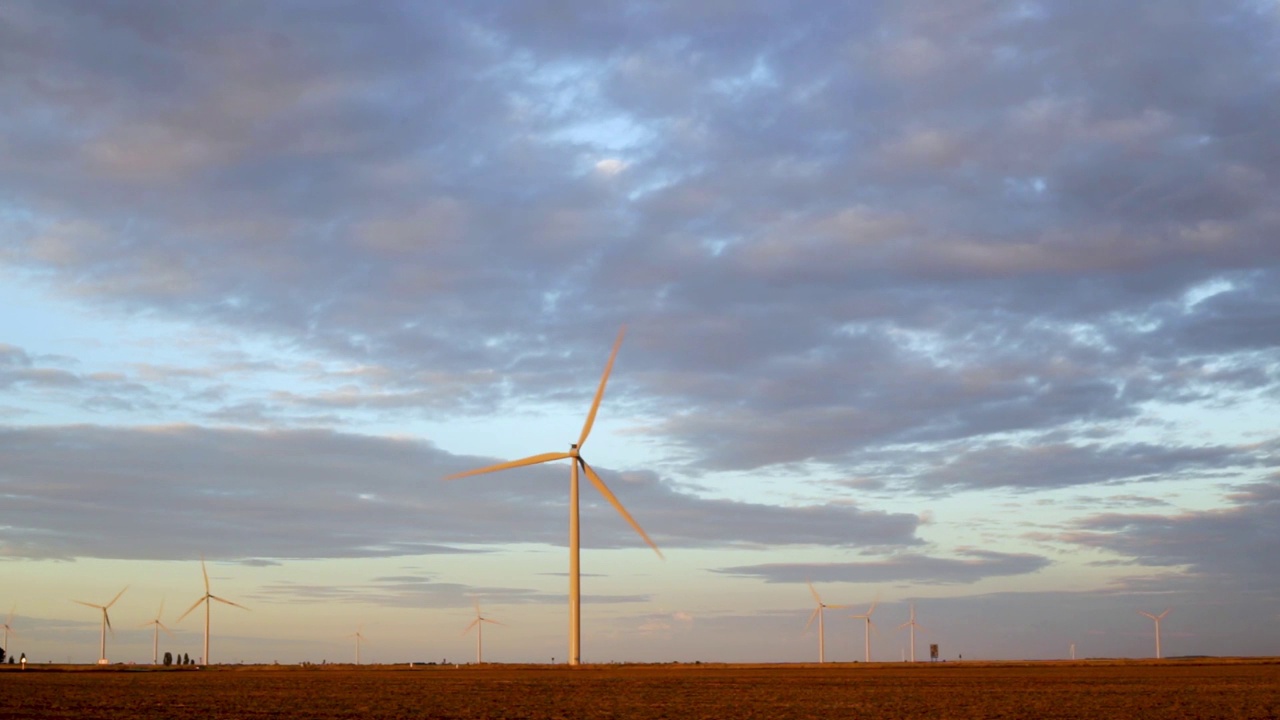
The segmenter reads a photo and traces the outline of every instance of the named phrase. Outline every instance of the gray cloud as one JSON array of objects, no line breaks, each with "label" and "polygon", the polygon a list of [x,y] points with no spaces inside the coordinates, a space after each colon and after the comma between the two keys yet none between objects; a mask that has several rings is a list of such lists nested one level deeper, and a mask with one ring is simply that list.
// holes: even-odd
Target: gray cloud
[{"label": "gray cloud", "polygon": [[[0,513],[0,546],[7,557],[95,557],[173,559],[209,556],[244,559],[382,556],[463,552],[468,546],[520,542],[564,543],[565,480],[558,468],[531,468],[514,477],[441,482],[445,475],[493,460],[451,457],[426,443],[316,430],[276,431],[217,430],[187,426],[128,428],[72,426],[0,430],[0,455],[6,459],[0,482],[6,501]],[[915,544],[916,516],[864,510],[845,504],[788,508],[724,500],[708,500],[677,492],[649,473],[619,475],[601,467],[598,471],[659,542],[668,547],[817,543],[840,546],[894,546]],[[582,501],[584,547],[636,547],[641,542],[605,502],[587,490]]]},{"label": "gray cloud", "polygon": [[1108,550],[1143,566],[1173,568],[1185,565],[1192,578],[1209,580],[1221,587],[1229,586],[1241,591],[1252,590],[1280,594],[1280,588],[1273,560],[1280,548],[1280,529],[1274,521],[1280,505],[1280,480],[1273,477],[1269,481],[1244,485],[1227,497],[1234,504],[1226,508],[1158,514],[1109,512],[1096,514],[1081,520],[1061,538],[1084,547]]},{"label": "gray cloud", "polygon": [[1049,566],[1048,558],[1031,554],[1016,554],[961,548],[956,558],[934,557],[915,553],[895,555],[883,560],[859,562],[827,563],[778,563],[720,568],[713,572],[737,576],[756,577],[772,583],[833,582],[876,582],[909,581],[919,584],[943,584],[972,583],[987,577],[1030,574]]}]

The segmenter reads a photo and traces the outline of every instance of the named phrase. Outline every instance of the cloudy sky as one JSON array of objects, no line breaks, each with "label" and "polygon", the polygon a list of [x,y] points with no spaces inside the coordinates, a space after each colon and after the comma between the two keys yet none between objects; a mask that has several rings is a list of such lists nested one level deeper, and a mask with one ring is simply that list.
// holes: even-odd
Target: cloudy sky
[{"label": "cloudy sky", "polygon": [[933,641],[947,658],[1029,658],[1152,655],[1153,624],[1137,612],[1174,609],[1163,625],[1165,654],[1277,654],[1280,633],[1280,7],[1272,0],[836,2],[69,2],[2,0],[0,15],[0,612],[14,608],[12,648],[36,660],[95,661],[99,616],[71,599],[101,604],[129,585],[113,611],[112,660],[149,660],[156,613],[175,633],[161,648],[199,655],[199,614],[177,618],[201,593],[199,557],[208,557],[214,592],[251,609],[214,608],[214,661],[350,660],[361,627],[366,661],[469,659],[473,597],[503,626],[485,633],[487,660],[565,660],[568,468],[563,462],[444,483],[444,475],[500,460],[565,449],[577,436],[619,328],[628,328],[585,455],[665,554],[660,560],[588,486],[583,493],[584,660],[816,660],[809,580],[829,603],[855,606],[826,616],[828,660],[862,658],[860,614],[876,599],[874,658],[895,661],[910,651],[898,626],[917,603],[920,656]]}]

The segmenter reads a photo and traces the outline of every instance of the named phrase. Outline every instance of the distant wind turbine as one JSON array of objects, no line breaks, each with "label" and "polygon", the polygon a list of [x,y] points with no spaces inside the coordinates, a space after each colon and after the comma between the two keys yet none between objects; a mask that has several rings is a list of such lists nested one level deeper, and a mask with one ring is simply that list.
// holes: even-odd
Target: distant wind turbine
[{"label": "distant wind turbine", "polygon": [[870,635],[874,627],[871,617],[878,602],[876,599],[870,606],[866,613],[859,615],[852,615],[851,618],[864,620],[865,662],[870,662]]},{"label": "distant wind turbine", "polygon": [[109,618],[108,610],[120,597],[129,588],[126,586],[109,602],[104,605],[99,605],[77,600],[72,601],[82,605],[101,610],[102,616],[102,621],[100,647],[100,657],[97,663],[103,665],[108,664],[105,654],[105,642],[108,629],[114,634]]},{"label": "distant wind turbine", "polygon": [[824,609],[844,609],[849,606],[845,605],[825,604],[810,581],[808,586],[815,601],[816,605],[805,626],[806,633],[815,618],[818,620],[819,649],[819,663],[825,663],[824,618]]},{"label": "distant wind turbine", "polygon": [[355,664],[360,665],[361,663],[361,644],[366,640],[362,634],[362,626],[359,626],[356,633],[348,636],[355,638]]},{"label": "distant wind turbine", "polygon": [[7,653],[11,650],[9,641],[11,632],[15,636],[19,634],[13,629],[12,624],[15,616],[16,606],[15,604],[11,609],[3,626],[4,634],[4,641],[3,648]]},{"label": "distant wind turbine", "polygon": [[910,627],[910,660],[912,663],[916,662],[915,653],[915,629],[920,626],[916,622],[916,615],[914,602],[910,604],[910,616],[909,621],[897,627],[899,630]]},{"label": "distant wind turbine", "polygon": [[476,660],[477,664],[482,664],[482,632],[484,623],[489,623],[499,625],[503,625],[503,623],[482,616],[478,600],[474,600],[475,614],[475,619],[464,630],[462,634],[465,635],[474,627],[477,632]]},{"label": "distant wind turbine", "polygon": [[1154,621],[1155,629],[1155,637],[1156,659],[1162,659],[1160,622],[1170,613],[1171,608],[1167,608],[1157,616],[1144,611],[1137,611],[1142,615],[1146,616]]},{"label": "distant wind turbine", "polygon": [[612,492],[580,454],[591,430],[612,368],[625,333],[625,325],[617,337],[577,443],[571,444],[568,452],[550,452],[454,474],[444,478],[448,480],[564,459],[571,460],[569,499],[569,665],[578,665],[581,661],[581,625],[579,507],[579,467],[599,492],[661,558],[663,554]]},{"label": "distant wind turbine", "polygon": [[174,637],[167,627],[162,623],[161,618],[163,613],[164,601],[162,600],[156,617],[152,620],[142,624],[141,627],[153,626],[153,665],[158,664],[158,636],[161,629],[172,638]]},{"label": "distant wind turbine", "polygon": [[199,599],[178,618],[178,623],[198,607],[201,603],[205,603],[205,617],[203,651],[203,663],[207,665],[211,664],[209,653],[211,602],[213,600],[235,607],[248,610],[246,607],[220,597],[211,594],[208,574],[204,558],[202,556],[201,561],[202,572],[204,580],[205,594]]}]

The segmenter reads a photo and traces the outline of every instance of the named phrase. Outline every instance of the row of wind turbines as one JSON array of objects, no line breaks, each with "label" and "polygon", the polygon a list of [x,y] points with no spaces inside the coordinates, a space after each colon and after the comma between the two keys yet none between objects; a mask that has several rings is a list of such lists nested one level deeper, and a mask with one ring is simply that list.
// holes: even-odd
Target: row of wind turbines
[{"label": "row of wind turbines", "polygon": [[[808,586],[816,605],[803,629],[807,632],[816,618],[818,622],[818,641],[819,663],[825,663],[824,616],[826,610],[849,609],[849,605],[825,603],[811,581]],[[874,630],[874,624],[870,618],[879,602],[875,599],[865,613],[848,616],[853,619],[860,619],[864,621],[864,662],[871,663],[871,634]],[[920,626],[916,621],[916,604],[910,603],[909,620],[896,627],[899,630],[908,629],[910,633],[910,662],[916,662],[915,650],[916,646],[915,632]],[[1162,659],[1161,636],[1161,621],[1171,612],[1171,608],[1167,608],[1158,615],[1139,610],[1138,613],[1154,621],[1155,639],[1155,658]],[[1070,643],[1071,660],[1075,660],[1075,643]]]},{"label": "row of wind turbines", "polygon": [[[570,461],[569,505],[569,591],[568,595],[569,645],[568,665],[579,665],[581,661],[580,527],[579,522],[580,473],[585,474],[588,480],[640,537],[662,558],[662,554],[658,547],[584,458],[581,453],[593,427],[610,375],[625,334],[625,325],[618,333],[577,441],[571,444],[567,452],[547,452],[453,474],[443,479],[451,480],[566,459]],[[179,619],[185,618],[201,604],[205,603],[204,663],[210,662],[209,646],[211,602],[215,601],[248,610],[244,606],[211,594],[207,570],[202,558],[205,592]],[[810,582],[809,586],[817,605],[805,629],[817,618],[819,624],[819,662],[825,662],[825,650],[823,613],[828,609],[840,609],[847,606],[825,604]],[[112,600],[104,605],[74,601],[102,611],[102,631],[99,663],[106,663],[106,635],[110,627],[108,610],[125,591],[121,590]],[[476,617],[463,633],[475,628],[477,632],[477,661],[482,661],[482,631],[484,623],[501,624],[482,615],[476,601]],[[870,636],[873,626],[871,617],[876,605],[874,601],[865,614],[852,616],[864,621],[866,661],[870,662]],[[915,662],[915,607],[912,603],[910,618],[898,628],[909,628],[911,637],[911,660]],[[170,633],[157,617],[145,625],[154,626],[153,655],[158,653],[158,635],[161,630]],[[1167,614],[1167,610],[1159,616],[1142,613],[1156,620],[1157,654],[1159,658],[1159,621]],[[361,631],[355,633],[357,662],[363,635]]]},{"label": "row of wind turbines", "polygon": [[[210,644],[211,602],[215,601],[242,609],[249,610],[244,606],[211,593],[209,577],[203,557],[201,563],[205,593],[176,620],[180,622],[203,603],[205,607],[205,614],[202,663],[210,663]],[[108,602],[102,605],[79,600],[72,600],[78,604],[101,610],[100,650],[98,664],[108,664],[106,653],[106,642],[108,631],[115,635],[110,621],[109,610],[127,590],[127,586]],[[162,621],[164,602],[162,599],[157,616],[140,627],[153,627],[153,664],[157,664],[159,659],[159,634],[162,630],[172,638],[172,634]],[[6,623],[6,648],[8,641],[8,623]]]}]

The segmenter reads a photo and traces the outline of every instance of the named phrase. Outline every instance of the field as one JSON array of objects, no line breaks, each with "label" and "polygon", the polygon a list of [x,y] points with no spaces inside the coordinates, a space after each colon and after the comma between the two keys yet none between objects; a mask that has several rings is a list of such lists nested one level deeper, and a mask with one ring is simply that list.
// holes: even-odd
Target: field
[{"label": "field", "polygon": [[6,666],[0,673],[0,718],[61,718],[117,720],[124,718],[226,719],[283,717],[329,719],[433,718],[465,720],[487,718],[645,718],[680,719],[871,718],[875,720],[981,718],[1280,718],[1280,659],[1010,663],[733,665],[475,666],[221,666],[207,669],[93,668],[34,666],[22,671]]}]

